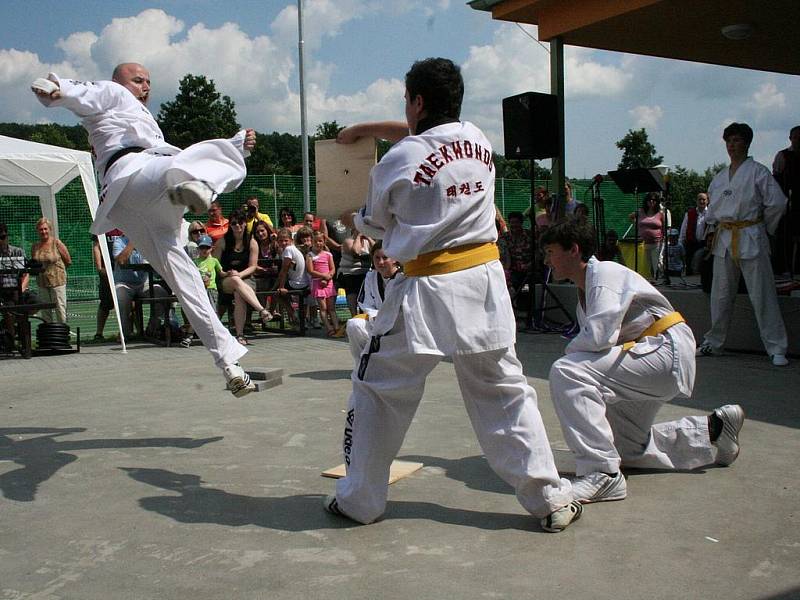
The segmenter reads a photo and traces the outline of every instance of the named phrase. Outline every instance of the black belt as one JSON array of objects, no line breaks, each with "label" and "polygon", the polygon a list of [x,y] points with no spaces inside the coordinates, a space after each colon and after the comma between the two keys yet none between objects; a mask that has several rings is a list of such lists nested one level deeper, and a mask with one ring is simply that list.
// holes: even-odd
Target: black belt
[{"label": "black belt", "polygon": [[146,148],[133,146],[134,147],[126,147],[122,148],[113,154],[108,160],[105,166],[104,175],[106,174],[113,164],[123,157],[129,154],[134,153],[138,153],[146,150]]}]

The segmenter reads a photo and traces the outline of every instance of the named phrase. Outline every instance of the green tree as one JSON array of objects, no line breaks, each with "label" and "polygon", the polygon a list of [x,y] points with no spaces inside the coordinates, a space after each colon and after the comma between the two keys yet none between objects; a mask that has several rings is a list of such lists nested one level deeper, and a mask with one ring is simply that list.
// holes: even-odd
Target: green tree
[{"label": "green tree", "polygon": [[217,91],[213,80],[209,80],[203,75],[196,76],[188,73],[180,82],[178,93],[174,101],[166,102],[161,105],[157,119],[168,143],[183,148],[206,139],[225,138],[233,136],[241,127],[236,120],[235,105],[229,96],[223,96]]},{"label": "green tree", "polygon": [[698,193],[707,191],[712,178],[726,165],[722,164],[716,164],[706,169],[702,174],[691,169],[687,169],[679,165],[670,173],[669,184],[670,207],[673,217],[673,227],[678,227],[682,220],[684,214],[687,209],[696,205],[696,198]]},{"label": "green tree", "polygon": [[345,127],[339,125],[335,120],[331,122],[327,121],[319,124],[313,136],[315,140],[319,140],[336,139],[338,133]]},{"label": "green tree", "polygon": [[637,130],[630,130],[623,138],[616,142],[616,146],[624,152],[617,168],[621,170],[637,168],[651,168],[663,162],[663,156],[657,155],[654,145],[649,142],[646,129],[642,128]]},{"label": "green tree", "polygon": [[52,124],[41,126],[30,135],[30,141],[56,146],[72,149],[76,148],[61,128]]},{"label": "green tree", "polygon": [[[493,160],[496,170],[496,178],[530,180],[530,160],[525,160],[507,159],[502,155],[493,152]],[[535,177],[537,181],[546,180],[551,179],[551,170],[542,167],[537,163],[535,165]]]}]

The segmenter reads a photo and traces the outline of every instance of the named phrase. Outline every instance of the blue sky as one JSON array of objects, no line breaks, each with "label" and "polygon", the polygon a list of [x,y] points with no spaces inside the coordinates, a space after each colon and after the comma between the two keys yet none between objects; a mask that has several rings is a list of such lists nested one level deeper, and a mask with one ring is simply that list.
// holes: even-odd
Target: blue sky
[{"label": "blue sky", "polygon": [[[150,109],[175,96],[179,79],[187,73],[204,74],[215,80],[218,90],[234,99],[241,124],[260,130],[299,133],[296,2],[281,0],[175,0],[158,2],[138,0],[5,0],[0,3],[0,21],[6,25],[0,43],[0,121],[76,123],[66,110],[47,110],[33,102],[27,85],[52,69],[60,75],[88,79],[106,78],[117,61],[140,61],[150,68],[155,87]],[[485,129],[496,150],[503,153],[501,98],[525,91],[549,92],[549,57],[546,49],[535,42],[536,28],[492,21],[488,13],[471,10],[463,0],[407,0],[401,3],[366,0],[304,0],[308,119],[311,132],[319,122],[335,120],[344,125],[366,119],[402,118],[403,75],[413,60],[430,56],[447,56],[462,65],[467,90],[462,117]],[[621,154],[614,145],[629,129],[644,126],[666,163],[700,170],[727,158],[720,137],[723,126],[734,120],[750,122],[756,132],[752,154],[769,165],[776,151],[787,145],[788,128],[799,123],[800,78],[781,75],[569,47],[566,51],[566,131],[567,175],[586,178],[615,168]]]}]

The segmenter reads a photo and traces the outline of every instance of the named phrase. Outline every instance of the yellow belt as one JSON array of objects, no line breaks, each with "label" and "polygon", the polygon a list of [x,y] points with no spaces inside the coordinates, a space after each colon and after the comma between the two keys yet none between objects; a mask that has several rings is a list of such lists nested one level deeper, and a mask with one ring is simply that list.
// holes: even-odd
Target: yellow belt
[{"label": "yellow belt", "polygon": [[623,351],[626,351],[633,347],[637,342],[646,337],[650,337],[658,335],[675,325],[686,321],[679,312],[671,312],[658,319],[647,328],[642,333],[636,340],[623,343],[622,346]]},{"label": "yellow belt", "polygon": [[486,242],[466,245],[425,253],[412,260],[405,263],[403,269],[406,276],[424,276],[445,274],[463,270],[499,259],[499,251],[497,245],[493,242]]},{"label": "yellow belt", "polygon": [[761,218],[754,220],[747,220],[720,222],[719,225],[720,229],[725,229],[730,230],[732,235],[731,248],[731,252],[734,262],[738,264],[739,260],[739,250],[738,246],[740,230],[757,224],[762,222]]}]

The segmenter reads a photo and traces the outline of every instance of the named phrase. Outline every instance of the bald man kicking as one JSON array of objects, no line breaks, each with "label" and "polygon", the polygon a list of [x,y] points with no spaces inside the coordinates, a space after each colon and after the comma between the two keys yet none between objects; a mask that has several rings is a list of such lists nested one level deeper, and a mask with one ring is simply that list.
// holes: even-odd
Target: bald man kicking
[{"label": "bald man kicking", "polygon": [[62,106],[82,119],[96,157],[96,168],[101,178],[101,202],[91,231],[97,235],[115,227],[122,230],[166,281],[177,296],[193,328],[224,374],[228,388],[234,396],[240,397],[254,390],[255,386],[237,361],[247,352],[221,323],[210,303],[198,270],[183,249],[180,232],[181,217],[187,208],[196,213],[204,213],[217,194],[235,190],[247,175],[244,159],[255,146],[255,132],[251,129],[241,131],[229,140],[219,139],[200,142],[182,150],[165,142],[159,126],[147,107],[151,88],[149,71],[139,63],[122,63],[115,68],[111,81],[84,82],[60,78],[51,72],[46,79],[37,79],[30,87],[44,106]]}]

